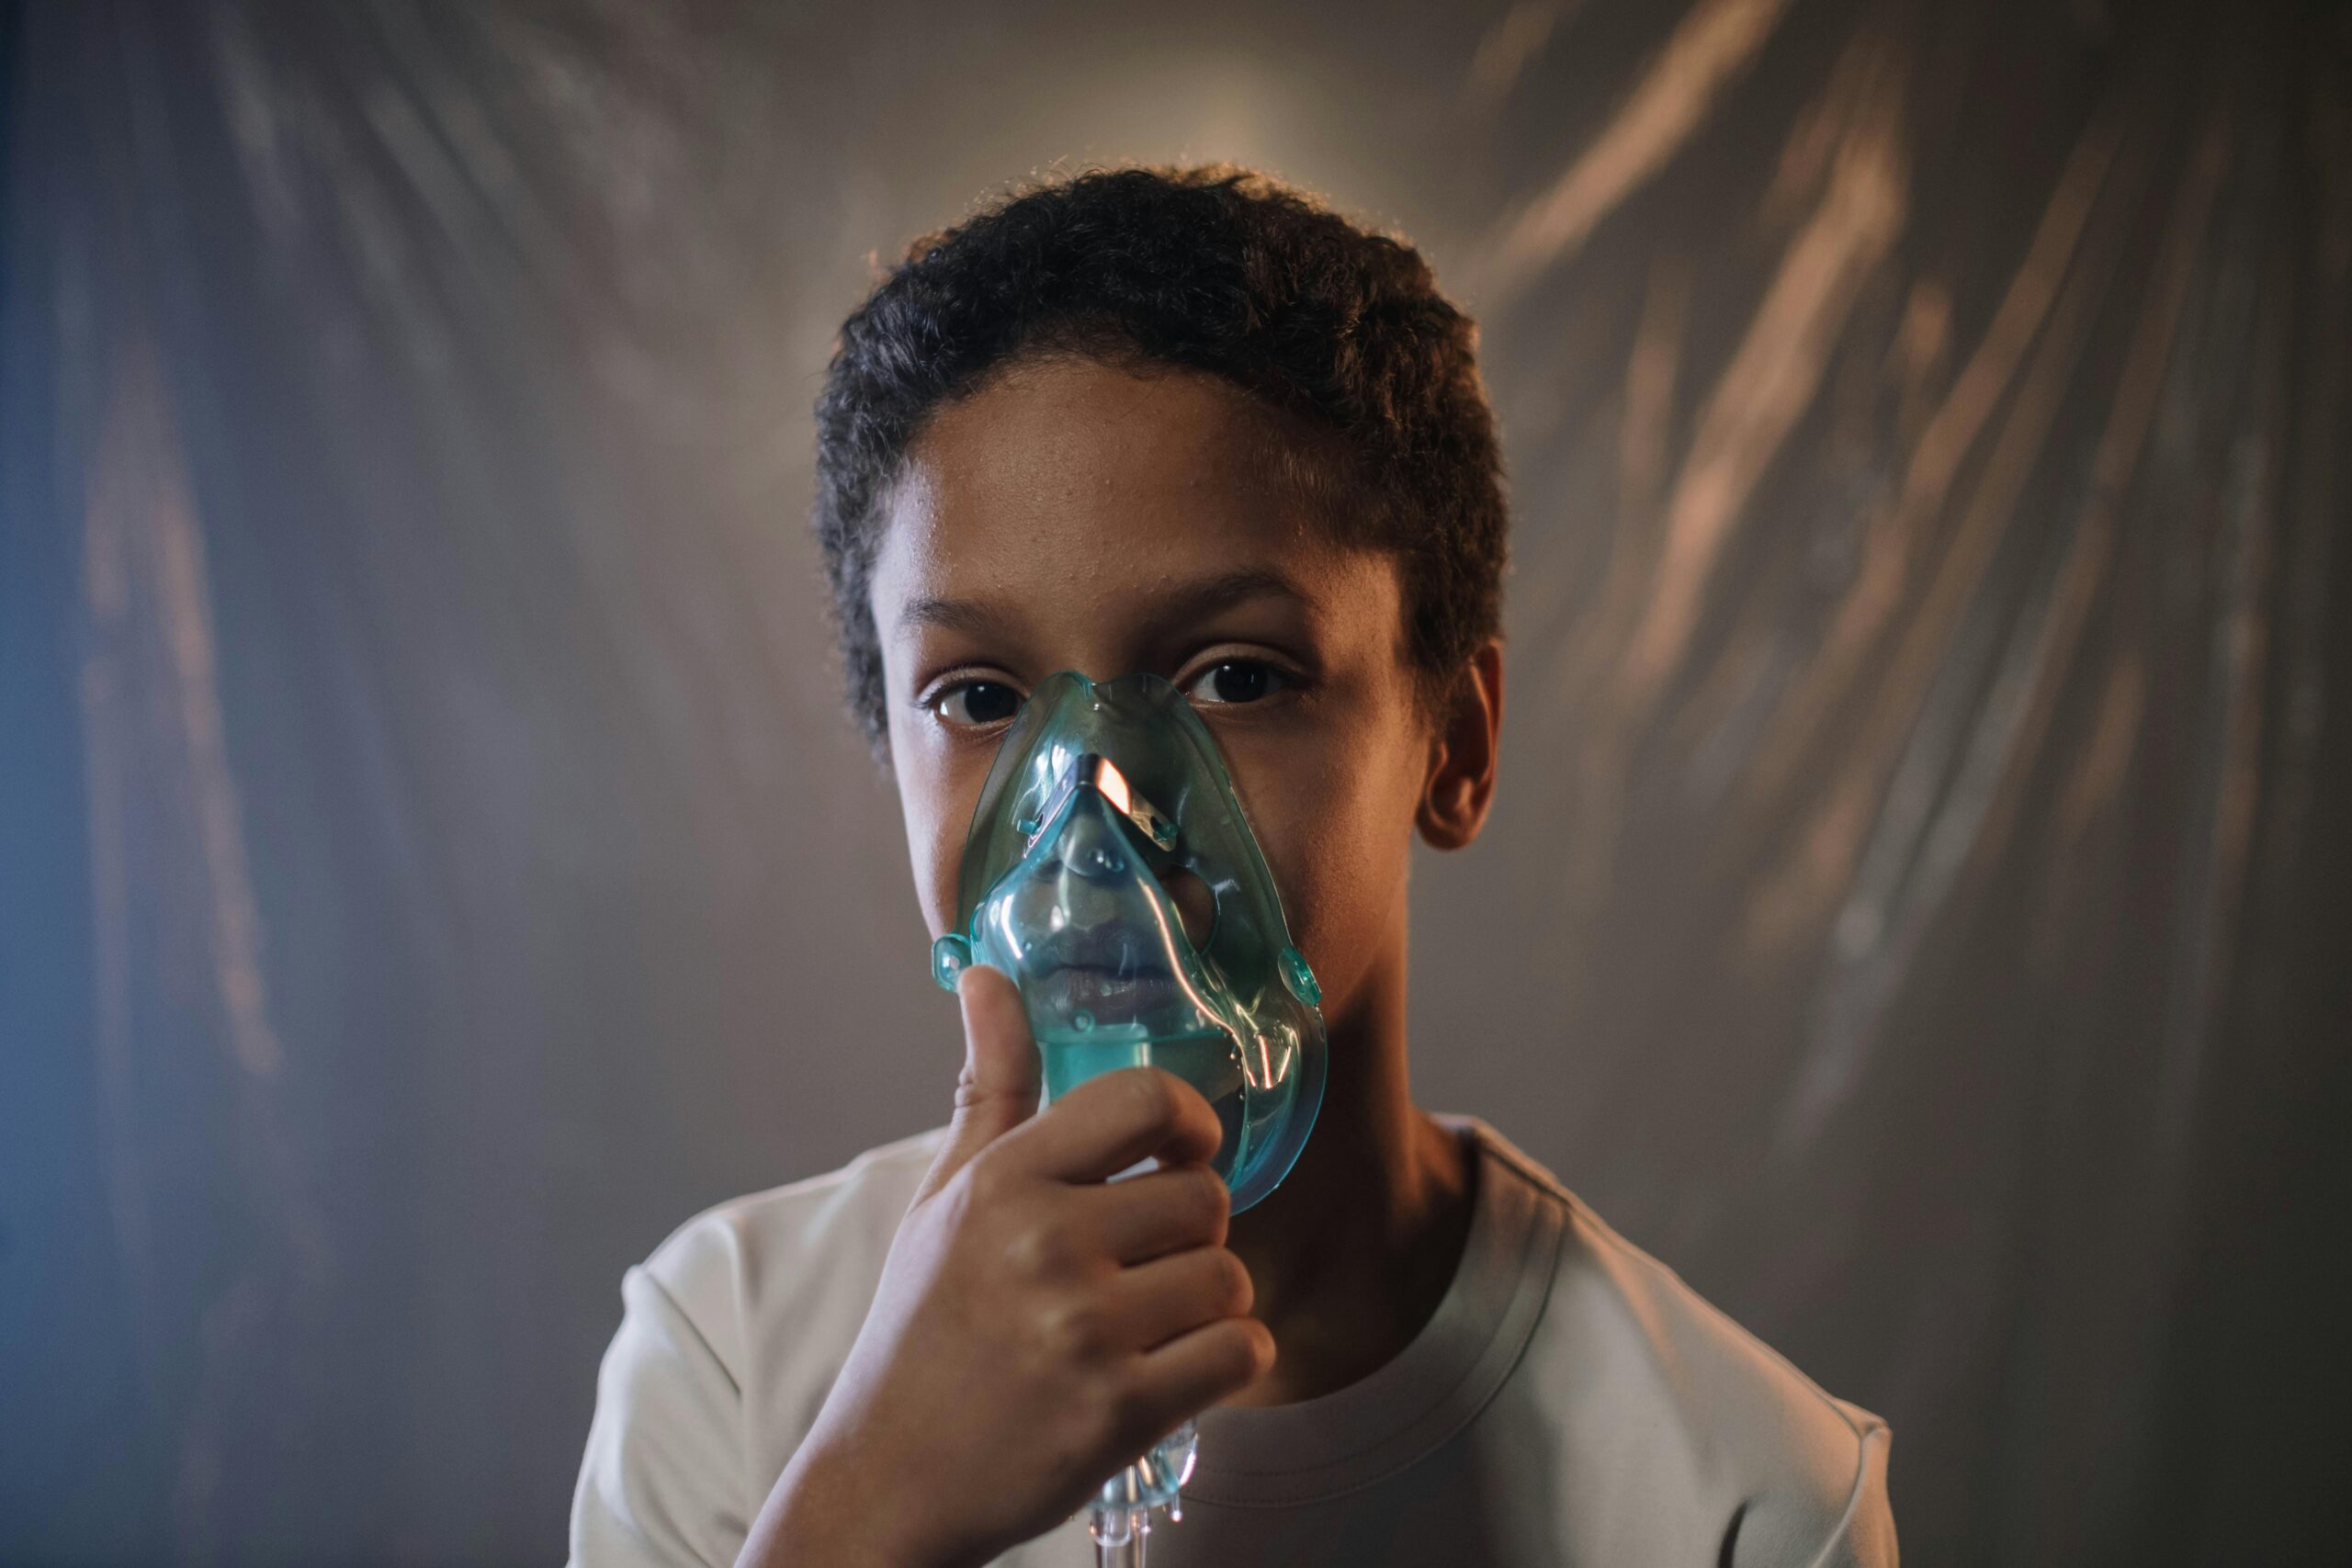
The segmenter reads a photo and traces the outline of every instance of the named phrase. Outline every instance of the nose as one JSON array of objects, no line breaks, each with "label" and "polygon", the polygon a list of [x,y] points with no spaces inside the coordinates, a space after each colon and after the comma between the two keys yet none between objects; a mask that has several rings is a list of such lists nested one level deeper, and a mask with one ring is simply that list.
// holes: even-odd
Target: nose
[{"label": "nose", "polygon": [[1053,848],[1058,874],[1075,876],[1088,883],[1099,885],[1118,881],[1128,874],[1133,852],[1119,825],[1119,818],[1081,796],[1069,805],[1069,820]]},{"label": "nose", "polygon": [[1035,838],[1080,791],[1091,791],[1119,818],[1147,841],[1163,852],[1174,849],[1179,835],[1175,821],[1134,788],[1124,770],[1105,755],[1090,751],[1074,757],[1056,780],[1041,812],[1017,822],[1015,827]]}]

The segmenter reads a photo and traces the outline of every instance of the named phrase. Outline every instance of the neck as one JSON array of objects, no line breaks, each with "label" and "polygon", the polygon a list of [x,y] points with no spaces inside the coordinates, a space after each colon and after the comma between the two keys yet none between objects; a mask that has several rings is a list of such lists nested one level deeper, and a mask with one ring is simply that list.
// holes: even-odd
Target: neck
[{"label": "neck", "polygon": [[1324,1103],[1299,1160],[1279,1189],[1231,1223],[1228,1244],[1250,1269],[1255,1292],[1253,1314],[1268,1325],[1277,1344],[1277,1362],[1268,1375],[1229,1403],[1275,1405],[1314,1397],[1352,1383],[1393,1358],[1425,1325],[1453,1279],[1468,1230],[1471,1171],[1458,1141],[1412,1103],[1407,1068],[1402,931],[1388,962],[1379,963],[1345,1015],[1329,1016],[1329,1069]]}]

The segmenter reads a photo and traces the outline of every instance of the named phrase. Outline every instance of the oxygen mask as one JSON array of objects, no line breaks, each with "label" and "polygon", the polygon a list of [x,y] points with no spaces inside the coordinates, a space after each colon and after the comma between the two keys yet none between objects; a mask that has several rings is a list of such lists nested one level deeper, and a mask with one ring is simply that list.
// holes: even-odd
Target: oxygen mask
[{"label": "oxygen mask", "polygon": [[1067,671],[1042,682],[1007,731],[981,792],[959,870],[957,930],[933,944],[933,976],[949,990],[968,963],[986,963],[1012,977],[1023,999],[1051,1100],[1102,1072],[1155,1065],[1192,1083],[1217,1112],[1225,1133],[1214,1163],[1239,1213],[1265,1196],[1287,1174],[1314,1122],[1324,1086],[1326,1042],[1317,979],[1291,940],[1275,886],[1212,737],[1193,706],[1171,683],[1146,672],[1099,683]]}]

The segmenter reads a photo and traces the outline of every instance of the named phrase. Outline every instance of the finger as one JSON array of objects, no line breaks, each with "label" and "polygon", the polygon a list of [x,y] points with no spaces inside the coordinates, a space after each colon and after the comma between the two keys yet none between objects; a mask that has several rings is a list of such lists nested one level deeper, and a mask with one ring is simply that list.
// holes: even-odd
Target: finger
[{"label": "finger", "polygon": [[1123,1264],[1137,1264],[1166,1254],[1224,1244],[1230,1210],[1230,1195],[1224,1181],[1205,1164],[1170,1166],[1124,1181],[1080,1189],[1072,1193],[1074,1223],[1084,1227],[1099,1251]]},{"label": "finger", "polygon": [[965,1062],[956,1088],[955,1108],[947,1140],[923,1181],[922,1193],[934,1192],[985,1147],[1034,1115],[1039,1092],[1039,1059],[1020,993],[1011,978],[993,967],[974,964],[958,976],[957,991],[966,1041]]},{"label": "finger", "polygon": [[1105,1312],[1118,1343],[1146,1352],[1216,1321],[1246,1317],[1254,1297],[1249,1271],[1235,1254],[1221,1247],[1204,1247],[1164,1257],[1122,1270],[1105,1284]]},{"label": "finger", "polygon": [[1149,1156],[1172,1165],[1208,1161],[1222,1142],[1222,1129],[1215,1113],[1195,1088],[1161,1068],[1133,1067],[1108,1073],[1080,1085],[1004,1140],[1004,1157],[1033,1176],[1072,1182],[1102,1181]]},{"label": "finger", "polygon": [[1132,1393],[1136,1409],[1170,1427],[1250,1385],[1272,1367],[1275,1355],[1273,1339],[1262,1323],[1249,1317],[1226,1317],[1187,1332],[1142,1355],[1134,1365]]}]

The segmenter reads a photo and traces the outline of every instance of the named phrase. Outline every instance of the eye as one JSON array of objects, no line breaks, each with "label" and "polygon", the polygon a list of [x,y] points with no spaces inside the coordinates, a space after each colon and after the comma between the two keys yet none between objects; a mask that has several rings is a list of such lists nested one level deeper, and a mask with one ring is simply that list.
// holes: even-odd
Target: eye
[{"label": "eye", "polygon": [[1259,702],[1289,685],[1289,677],[1271,663],[1255,659],[1231,659],[1218,661],[1201,671],[1185,688],[1185,695],[1194,702],[1215,705],[1245,705]]},{"label": "eye", "polygon": [[1005,682],[976,679],[958,682],[937,693],[926,705],[944,722],[956,728],[978,728],[1008,720],[1019,711],[1023,700],[1018,691]]}]

